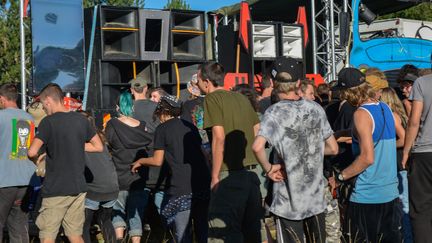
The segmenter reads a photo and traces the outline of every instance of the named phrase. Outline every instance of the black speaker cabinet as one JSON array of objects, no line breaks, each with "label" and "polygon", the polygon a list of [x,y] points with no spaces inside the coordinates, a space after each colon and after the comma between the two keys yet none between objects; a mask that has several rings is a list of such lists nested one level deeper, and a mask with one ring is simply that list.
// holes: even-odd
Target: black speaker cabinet
[{"label": "black speaker cabinet", "polygon": [[137,76],[142,77],[151,84],[151,80],[153,80],[154,70],[152,62],[135,62],[135,68],[134,66],[134,62],[124,61],[104,61],[100,60],[93,63],[88,99],[88,107],[96,109],[114,109],[116,104],[117,99],[121,92],[130,88],[129,82],[134,76],[134,68]]},{"label": "black speaker cabinet", "polygon": [[198,11],[176,10],[171,10],[170,53],[170,59],[176,61],[203,61],[206,59],[205,40],[204,17],[204,12]]},{"label": "black speaker cabinet", "polygon": [[303,62],[304,56],[304,46],[303,27],[302,25],[290,24],[279,24],[280,32],[280,42],[279,40],[280,46],[280,55],[282,56],[294,58],[298,60],[302,60]]},{"label": "black speaker cabinet", "polygon": [[100,6],[100,34],[101,56],[102,60],[136,60],[140,59],[139,32],[138,8],[113,7],[107,6]]},{"label": "black speaker cabinet", "polygon": [[[218,62],[223,65],[225,72],[230,73],[234,73],[236,70],[236,51],[238,40],[238,31],[234,31],[234,27],[231,23],[230,25],[219,25],[217,29],[217,33],[218,57]],[[240,48],[240,58],[239,73],[249,73],[251,70],[251,66],[253,62],[251,55],[244,50],[244,48]]]},{"label": "black speaker cabinet", "polygon": [[254,59],[267,59],[272,58],[272,59],[277,57],[279,53],[278,44],[277,25],[276,23],[272,23],[262,22],[264,23],[257,22],[252,23],[252,33],[253,55]]},{"label": "black speaker cabinet", "polygon": [[139,9],[140,27],[140,32],[141,54],[141,60],[168,60],[168,50],[169,48],[168,43],[170,28],[170,12],[168,11],[155,10]]},{"label": "black speaker cabinet", "polygon": [[[162,85],[177,84],[177,76],[176,72],[175,63],[171,62],[161,62],[160,65],[160,84]],[[178,62],[177,64],[179,75],[179,77],[180,83],[184,84],[190,81],[193,75],[198,73],[198,69],[201,64],[202,63],[184,62]]]}]

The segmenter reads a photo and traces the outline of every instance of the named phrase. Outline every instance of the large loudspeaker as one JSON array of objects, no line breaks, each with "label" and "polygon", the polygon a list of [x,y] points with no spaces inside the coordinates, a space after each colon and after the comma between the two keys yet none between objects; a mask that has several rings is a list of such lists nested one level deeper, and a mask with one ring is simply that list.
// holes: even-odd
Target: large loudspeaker
[{"label": "large loudspeaker", "polygon": [[117,61],[104,61],[100,60],[93,63],[92,74],[92,80],[89,90],[88,103],[90,107],[101,109],[115,109],[117,98],[123,90],[129,89],[130,85],[128,83],[134,76],[134,68],[136,71],[136,75],[150,81],[155,74],[154,67],[152,62],[135,62]]},{"label": "large loudspeaker", "polygon": [[140,57],[139,34],[138,8],[125,8],[102,6],[100,8],[100,32],[101,58],[104,60],[138,60]]},{"label": "large loudspeaker", "polygon": [[252,24],[253,55],[254,59],[263,59],[276,58],[279,54],[277,34],[278,30],[277,29],[277,25],[274,23],[262,23],[256,22]]},{"label": "large loudspeaker", "polygon": [[[217,29],[217,37],[218,58],[218,62],[223,65],[224,69],[226,73],[234,73],[236,70],[236,49],[238,41],[238,31],[234,31],[234,26],[232,24],[224,26],[220,24]],[[244,50],[244,48],[240,48],[240,60],[239,73],[249,73],[251,69],[253,62],[251,55]]]},{"label": "large loudspeaker", "polygon": [[206,60],[204,19],[204,12],[198,11],[175,10],[171,10],[170,52],[170,59],[174,61],[202,61]]},{"label": "large loudspeaker", "polygon": [[32,14],[32,29],[33,73],[32,82],[29,83],[29,89],[31,93],[39,93],[48,83],[56,83],[62,88],[64,92],[83,92],[84,88],[84,40],[82,0],[76,0],[60,1],[56,0],[33,0],[31,8]]},{"label": "large loudspeaker", "polygon": [[[177,83],[177,76],[176,71],[175,64],[170,62],[162,62],[164,63],[160,63],[160,84],[163,85],[173,85]],[[197,74],[198,70],[199,67],[201,63],[185,62],[179,62],[177,63],[179,79],[180,83],[184,84],[190,81],[192,76],[192,75]]]},{"label": "large loudspeaker", "polygon": [[280,24],[280,56],[290,57],[299,60],[303,61],[304,57],[304,45],[303,28],[301,25],[291,24]]},{"label": "large loudspeaker", "polygon": [[168,11],[153,10],[139,9],[140,31],[141,55],[141,60],[168,60],[168,46],[170,19],[170,12]]}]

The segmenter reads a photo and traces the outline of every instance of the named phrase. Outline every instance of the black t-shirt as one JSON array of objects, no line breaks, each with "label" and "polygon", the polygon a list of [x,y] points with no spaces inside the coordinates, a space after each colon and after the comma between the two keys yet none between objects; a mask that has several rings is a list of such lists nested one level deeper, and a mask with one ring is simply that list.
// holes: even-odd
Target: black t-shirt
[{"label": "black t-shirt", "polygon": [[340,108],[338,115],[332,128],[336,131],[350,129],[352,128],[353,120],[353,115],[357,108],[349,103],[350,102],[345,101]]},{"label": "black t-shirt", "polygon": [[153,133],[158,125],[159,125],[159,120],[157,119],[153,119],[153,114],[157,106],[157,103],[152,101],[148,99],[144,100],[135,100],[134,103],[134,112],[133,117],[138,120],[143,121],[144,121],[148,132]]},{"label": "black t-shirt", "polygon": [[[353,122],[353,115],[357,108],[349,103],[350,102],[345,101],[340,108],[339,112],[334,122],[333,126],[334,132],[345,130],[349,132],[352,128]],[[332,164],[337,166],[339,168],[343,169],[350,165],[354,161],[355,157],[353,155],[352,148],[351,144],[339,143],[339,154],[333,157]]]},{"label": "black t-shirt", "polygon": [[42,197],[66,196],[75,195],[86,191],[87,188],[84,174],[85,168],[85,153],[84,149],[85,145],[96,133],[87,119],[81,114],[73,112],[57,112],[44,118],[39,125],[36,137],[43,141],[46,146],[46,174],[41,193]]},{"label": "black t-shirt", "polygon": [[85,175],[87,183],[88,190],[86,196],[86,198],[97,201],[108,201],[116,199],[118,195],[119,188],[118,181],[112,178],[117,178],[116,170],[110,155],[106,146],[105,146],[103,152],[96,153],[92,152],[86,152],[86,164]]},{"label": "black t-shirt", "polygon": [[165,162],[169,165],[170,175],[167,192],[170,195],[177,196],[208,190],[210,186],[210,174],[209,169],[206,164],[204,156],[201,150],[201,140],[198,131],[194,125],[178,118],[173,118],[158,126],[155,133],[154,146],[154,150],[164,150],[165,158]]},{"label": "black t-shirt", "polygon": [[338,99],[337,101],[333,101],[328,104],[324,107],[325,113],[326,111],[327,118],[333,130],[335,130],[334,124],[335,126],[335,121],[337,120],[339,115],[339,110],[340,102]]},{"label": "black t-shirt", "polygon": [[258,103],[259,109],[259,113],[264,114],[268,107],[269,108],[271,105],[271,101],[270,96],[268,97],[262,98]]}]

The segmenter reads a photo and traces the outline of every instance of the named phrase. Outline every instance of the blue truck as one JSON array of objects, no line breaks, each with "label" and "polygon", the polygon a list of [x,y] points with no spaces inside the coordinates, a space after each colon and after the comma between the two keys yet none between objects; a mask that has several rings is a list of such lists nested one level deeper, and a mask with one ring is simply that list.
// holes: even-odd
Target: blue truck
[{"label": "blue truck", "polygon": [[432,41],[425,39],[408,37],[395,35],[391,36],[383,36],[366,40],[361,38],[359,29],[360,21],[359,14],[361,10],[361,2],[358,0],[352,0],[353,17],[352,24],[353,32],[352,47],[350,53],[350,64],[354,67],[375,67],[380,69],[386,73],[390,77],[394,77],[401,67],[406,64],[412,64],[419,68],[431,68],[432,62]]}]

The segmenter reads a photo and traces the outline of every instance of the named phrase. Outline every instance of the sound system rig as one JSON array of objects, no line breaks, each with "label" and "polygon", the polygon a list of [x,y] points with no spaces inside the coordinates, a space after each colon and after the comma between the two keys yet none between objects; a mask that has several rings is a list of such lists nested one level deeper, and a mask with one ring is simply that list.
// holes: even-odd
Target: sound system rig
[{"label": "sound system rig", "polygon": [[[146,79],[151,87],[164,86],[168,89],[179,82],[184,86],[197,71],[199,65],[206,60],[204,29],[204,12],[198,11],[174,10],[153,10],[128,7],[98,6],[95,12],[93,7],[85,9],[84,14],[85,48],[87,59],[89,55],[90,43],[93,31],[94,38],[87,106],[92,109],[103,112],[115,109],[117,98],[122,91],[129,88],[128,82],[135,76]],[[94,13],[96,16],[96,25],[93,26]]]},{"label": "sound system rig", "polygon": [[239,75],[233,74],[235,72],[236,48],[238,35],[238,31],[234,30],[234,25],[219,26],[217,30],[218,54],[218,61],[225,67],[225,71],[231,74],[224,80],[234,85],[238,83],[244,83],[244,80],[248,80],[244,74],[253,75],[262,74],[266,73],[275,59],[282,56],[294,58],[302,64],[299,67],[304,78],[305,70],[305,55],[303,25],[294,24],[288,24],[280,22],[252,22],[249,33],[251,34],[250,48],[253,52],[249,53],[242,47],[240,51],[240,56]]},{"label": "sound system rig", "polygon": [[[170,54],[169,61],[161,62],[160,65],[160,84],[174,87],[179,77],[180,83],[185,84],[191,79],[192,75],[197,73],[199,65],[206,61],[205,34],[205,25],[204,12],[198,11],[171,10],[169,36],[169,52]],[[178,75],[176,72],[178,69]]]},{"label": "sound system rig", "polygon": [[295,59],[302,63],[302,65],[298,67],[302,69],[303,77],[305,73],[305,63],[304,58],[305,54],[303,31],[302,25],[292,24],[288,24],[280,22],[253,22],[252,25],[253,66],[254,74],[266,73],[274,60],[278,57],[284,56],[285,57],[290,57]]},{"label": "sound system rig", "polygon": [[[177,94],[179,84],[183,88],[197,71],[200,64],[206,61],[205,20],[205,12],[188,10],[155,10],[126,7],[100,6],[84,9],[84,16],[80,15],[82,11],[82,1],[73,0],[73,5],[52,0],[35,0],[32,7],[33,51],[34,64],[33,79],[29,87],[35,94],[48,82],[58,83],[65,91],[80,94],[84,93],[84,67],[90,68],[90,73],[87,100],[87,108],[101,113],[115,111],[116,100],[122,91],[129,88],[128,81],[135,77],[143,77],[152,86],[162,86],[173,94]],[[259,73],[265,73],[276,57],[285,56],[294,58],[301,62],[302,73],[304,73],[304,38],[302,25],[290,24],[278,22],[252,22],[249,26],[249,52],[240,47],[240,57],[239,74],[235,74],[238,33],[233,24],[227,25],[219,25],[217,29],[218,60],[224,67],[232,84],[244,83]],[[46,39],[52,32],[69,38],[60,38]],[[74,12],[77,18],[72,18],[65,12]]]}]

